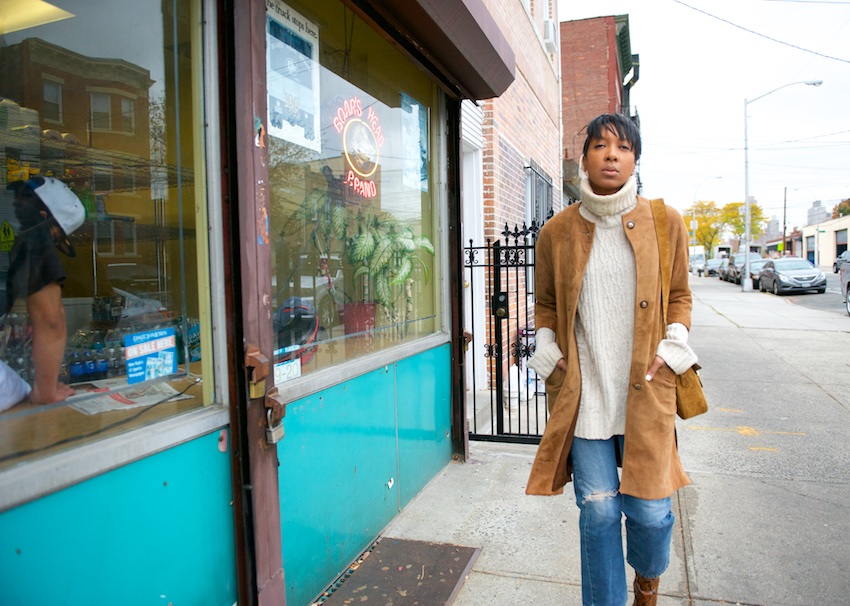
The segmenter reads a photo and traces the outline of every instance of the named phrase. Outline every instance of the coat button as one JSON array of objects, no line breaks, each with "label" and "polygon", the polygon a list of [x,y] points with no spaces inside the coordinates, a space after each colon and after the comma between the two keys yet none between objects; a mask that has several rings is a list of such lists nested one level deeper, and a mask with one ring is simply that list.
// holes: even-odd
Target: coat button
[{"label": "coat button", "polygon": [[627,225],[627,228],[632,229],[635,227],[635,223],[632,221],[628,221],[626,225]]},{"label": "coat button", "polygon": [[636,383],[632,386],[637,390],[641,390],[642,388],[642,384],[640,383]]},{"label": "coat button", "polygon": [[647,308],[648,304],[649,303],[645,300],[644,300],[640,302],[640,307],[643,308]]}]

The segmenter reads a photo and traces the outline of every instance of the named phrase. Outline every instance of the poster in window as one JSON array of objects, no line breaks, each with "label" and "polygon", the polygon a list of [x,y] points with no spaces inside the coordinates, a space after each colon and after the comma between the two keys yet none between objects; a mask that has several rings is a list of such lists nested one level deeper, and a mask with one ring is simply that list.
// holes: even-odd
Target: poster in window
[{"label": "poster in window", "polygon": [[424,192],[428,192],[428,149],[426,108],[405,93],[401,93],[403,164],[403,182],[405,186],[420,189]]},{"label": "poster in window", "polygon": [[319,100],[319,67],[318,58],[319,38],[317,25],[304,17],[285,4],[276,0],[267,0],[267,79],[268,101],[268,131],[270,135],[315,151],[321,152]]},{"label": "poster in window", "polygon": [[171,327],[163,329],[155,329],[133,334],[125,335],[125,354],[128,384],[132,384],[167,376],[177,372],[177,358],[175,328]]}]

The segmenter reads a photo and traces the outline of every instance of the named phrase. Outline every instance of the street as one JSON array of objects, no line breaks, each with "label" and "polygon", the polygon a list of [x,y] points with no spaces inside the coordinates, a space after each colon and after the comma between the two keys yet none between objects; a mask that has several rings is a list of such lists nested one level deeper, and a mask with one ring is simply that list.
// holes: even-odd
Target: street
[{"label": "street", "polygon": [[[823,294],[818,294],[813,291],[808,293],[781,295],[795,304],[808,308],[847,315],[844,305],[844,298],[841,292],[839,275],[832,272],[831,268],[826,268],[824,272],[827,279],[827,291]],[[692,278],[697,285],[704,280],[717,282],[730,290],[742,291],[740,285],[720,280],[715,276],[710,277]],[[774,296],[769,293],[758,293],[764,296]]]},{"label": "street", "polygon": [[832,273],[831,269],[824,270],[827,280],[827,292],[821,295],[808,293],[804,294],[796,294],[786,296],[794,303],[812,309],[817,309],[841,314],[847,317],[847,313],[844,304],[844,298],[840,288],[840,279],[838,274]]},{"label": "street", "polygon": [[850,494],[850,371],[850,325],[837,284],[837,275],[828,272],[828,292],[777,297],[769,293],[741,292],[740,286],[716,280],[691,280],[695,303],[690,341],[699,356],[710,409],[708,414],[680,423],[680,454],[694,484],[683,491],[683,529],[695,546],[690,565],[691,588],[699,595],[752,604],[847,604],[850,585],[847,573],[849,529],[847,499]]}]

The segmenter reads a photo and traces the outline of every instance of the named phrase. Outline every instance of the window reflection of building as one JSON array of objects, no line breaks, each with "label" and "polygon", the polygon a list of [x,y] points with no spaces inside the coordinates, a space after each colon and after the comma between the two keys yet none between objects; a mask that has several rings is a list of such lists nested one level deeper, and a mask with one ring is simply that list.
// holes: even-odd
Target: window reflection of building
[{"label": "window reflection of building", "polygon": [[46,79],[44,81],[44,107],[43,116],[46,121],[57,123],[62,123],[62,84]]},{"label": "window reflection of building", "polygon": [[[187,285],[184,257],[194,263],[194,204],[184,204],[193,186],[192,172],[167,164],[177,157],[179,125],[178,115],[168,110],[178,94],[167,85],[157,98],[152,98],[154,81],[148,68],[120,59],[87,56],[31,35],[0,48],[0,177],[2,185],[36,176],[54,176],[68,184],[86,206],[86,223],[71,236],[78,255],[63,261],[67,276],[63,290],[71,348],[66,352],[66,362],[79,342],[93,348],[110,329],[95,308],[102,299],[121,294],[123,302],[135,297],[152,302],[151,310],[161,309],[164,322],[182,322],[176,329],[184,334],[191,318],[197,318],[197,288]],[[9,191],[0,189],[0,223],[17,229]],[[151,320],[119,312],[115,320],[127,330],[143,331],[152,326]],[[4,297],[9,257],[8,248],[0,248],[0,296]],[[192,146],[182,141],[182,158],[192,164]],[[193,111],[187,104],[184,113]]]},{"label": "window reflection of building", "polygon": [[[7,130],[2,133],[6,182],[35,174],[54,175],[68,183],[86,204],[90,220],[75,236],[75,244],[84,250],[72,263],[73,279],[67,285],[66,296],[87,296],[109,287],[107,275],[98,272],[97,265],[109,265],[129,255],[137,255],[152,260],[163,276],[169,275],[167,242],[174,233],[150,228],[154,226],[163,227],[177,218],[165,210],[165,199],[176,180],[176,169],[167,166],[165,113],[156,99],[151,107],[149,95],[153,81],[148,70],[123,60],[88,57],[37,38],[29,38],[0,50],[0,93],[8,107],[7,117],[17,112],[17,119],[7,120]],[[84,267],[94,240],[99,255],[93,267]],[[182,185],[192,185],[191,173],[184,170]],[[127,226],[128,221],[146,226],[142,232]],[[136,241],[141,234],[148,237],[144,242]],[[157,289],[164,290],[169,286],[162,282]],[[116,230],[113,220],[123,223]],[[48,132],[56,133],[54,137],[44,136]]]},{"label": "window reflection of building", "polygon": [[[153,83],[148,70],[122,60],[87,57],[37,38],[27,38],[21,42],[0,49],[0,95],[16,102],[22,107],[36,111],[43,121],[60,122],[62,133],[68,133],[88,147],[130,153],[142,159],[150,157],[147,118],[147,105],[148,93]],[[119,132],[126,132],[123,115],[129,114],[140,123],[136,125],[142,136],[134,138],[118,137],[113,132],[113,116],[123,116],[115,128]],[[124,100],[142,104],[135,111]],[[43,128],[56,128],[55,124],[39,124]],[[82,94],[88,94],[89,99],[84,99]]]},{"label": "window reflection of building", "polygon": [[[210,330],[201,317],[199,300],[208,289],[209,273],[195,237],[196,217],[207,212],[205,197],[196,204],[194,168],[203,163],[203,149],[197,152],[203,120],[194,119],[199,107],[191,101],[200,67],[188,18],[189,3],[179,0],[161,7],[158,3],[115,3],[92,7],[80,2],[62,23],[29,23],[15,30],[5,29],[0,52],[0,240],[0,296],[4,297],[9,253],[18,225],[5,184],[35,176],[54,176],[68,184],[85,204],[88,219],[71,237],[77,257],[61,259],[68,277],[61,292],[69,331],[64,370],[69,380],[76,353],[80,360],[111,360],[118,366],[75,382],[80,396],[54,407],[38,407],[22,401],[0,416],[0,470],[89,442],[98,441],[214,402],[213,389],[190,383],[211,368],[213,356],[201,356],[201,347],[211,347],[209,337],[201,341],[202,330]],[[129,364],[124,363],[125,336],[136,339],[162,330],[174,331],[177,347],[163,353],[178,358],[176,377],[171,370],[150,381],[146,371],[135,375],[141,385],[130,380]],[[117,397],[145,397],[142,411],[97,407]],[[103,32],[102,23],[117,24],[130,12],[136,12],[139,27]],[[172,47],[164,42],[164,29],[181,40]],[[187,399],[170,399],[188,386]],[[0,347],[4,361],[15,347]],[[40,432],[38,427],[56,427],[56,432]],[[27,3],[11,12],[26,12]],[[109,389],[102,398],[94,389]]]}]

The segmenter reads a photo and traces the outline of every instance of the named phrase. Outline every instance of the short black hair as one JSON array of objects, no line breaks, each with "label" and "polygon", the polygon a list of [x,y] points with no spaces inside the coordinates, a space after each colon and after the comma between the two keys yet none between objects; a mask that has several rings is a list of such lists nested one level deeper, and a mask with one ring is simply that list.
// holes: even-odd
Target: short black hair
[{"label": "short black hair", "polygon": [[586,129],[587,135],[583,148],[583,154],[586,156],[588,152],[591,139],[602,139],[603,129],[607,129],[616,133],[618,137],[629,142],[635,155],[635,161],[639,160],[641,152],[641,138],[639,130],[635,122],[626,116],[621,114],[601,114],[595,118],[588,124]]}]

